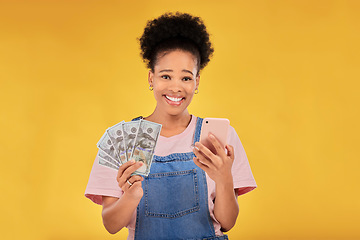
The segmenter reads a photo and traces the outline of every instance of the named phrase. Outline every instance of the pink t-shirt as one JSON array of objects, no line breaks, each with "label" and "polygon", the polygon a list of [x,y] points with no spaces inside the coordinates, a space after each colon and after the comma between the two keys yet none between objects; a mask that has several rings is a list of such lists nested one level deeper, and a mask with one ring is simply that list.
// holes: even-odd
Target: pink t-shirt
[{"label": "pink t-shirt", "polygon": [[[91,171],[87,187],[84,195],[97,204],[102,204],[102,196],[121,197],[123,192],[119,187],[117,181],[116,182],[117,171],[98,164],[98,159],[96,158]],[[234,153],[235,157],[232,168],[233,182],[238,195],[244,194],[256,188],[257,186],[251,171],[245,151],[237,134],[234,128],[230,125],[227,144],[234,146]],[[192,116],[190,123],[186,129],[180,134],[170,137],[159,136],[155,151],[155,155],[160,156],[166,156],[173,153],[177,153],[192,152],[192,146],[197,117]],[[206,173],[208,192],[208,201],[209,211],[212,218],[216,235],[223,235],[220,229],[221,227],[214,215],[215,183]],[[129,234],[128,239],[134,239],[136,216],[136,211],[135,209],[132,219],[127,227],[129,230]]]}]

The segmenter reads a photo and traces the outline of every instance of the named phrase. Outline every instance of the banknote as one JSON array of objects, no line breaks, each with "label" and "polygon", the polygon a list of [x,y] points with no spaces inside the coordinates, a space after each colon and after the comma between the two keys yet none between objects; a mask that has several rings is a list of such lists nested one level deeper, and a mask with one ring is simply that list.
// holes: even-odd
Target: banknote
[{"label": "banknote", "polygon": [[108,135],[106,131],[103,136],[101,138],[97,144],[98,148],[102,150],[106,153],[117,162],[120,164],[121,162],[115,151],[115,150],[114,146],[113,146],[109,136]]},{"label": "banknote", "polygon": [[127,160],[125,145],[124,137],[123,132],[123,127],[124,121],[121,122],[111,127],[106,130],[108,134],[113,146],[114,146],[116,155],[120,159],[121,163],[122,164],[126,162]]},{"label": "banknote", "polygon": [[110,163],[118,168],[119,168],[121,164],[119,163],[111,157],[105,152],[103,150],[99,149],[98,154],[99,157]]},{"label": "banknote", "polygon": [[97,144],[99,149],[97,157],[98,157],[98,163],[103,166],[118,170],[120,166],[131,159],[142,162],[144,163],[142,167],[136,170],[132,175],[139,175],[148,176],[150,169],[156,144],[161,130],[162,125],[141,119],[139,120],[127,122],[123,121],[107,129],[106,131]]},{"label": "banknote", "polygon": [[119,170],[117,169],[120,168],[110,163],[104,159],[99,156],[98,157],[98,163],[103,166],[108,167],[115,170]]},{"label": "banknote", "polygon": [[161,130],[162,125],[150,121],[142,120],[140,123],[135,142],[134,149],[130,158],[138,161],[143,162],[143,166],[135,171],[133,174],[137,174],[146,176],[149,174],[154,152],[156,146],[157,140]]},{"label": "banknote", "polygon": [[123,125],[123,131],[125,146],[127,160],[128,162],[131,158],[134,147],[135,141],[140,124],[140,122],[143,120],[136,120],[138,121],[125,122]]}]

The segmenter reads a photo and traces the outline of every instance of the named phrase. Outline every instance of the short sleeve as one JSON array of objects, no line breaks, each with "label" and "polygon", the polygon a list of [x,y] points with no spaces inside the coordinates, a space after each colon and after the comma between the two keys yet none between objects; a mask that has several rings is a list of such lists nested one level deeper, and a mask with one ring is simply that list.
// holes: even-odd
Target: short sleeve
[{"label": "short sleeve", "polygon": [[232,168],[232,173],[233,177],[234,187],[237,191],[238,196],[249,192],[255,189],[257,186],[250,167],[245,151],[241,142],[234,128],[230,126],[229,130],[228,139],[228,144],[234,146],[234,160]]},{"label": "short sleeve", "polygon": [[97,204],[102,204],[102,196],[109,196],[116,197],[120,198],[123,193],[120,187],[119,187],[116,179],[117,175],[117,171],[108,167],[103,166],[98,163],[98,157],[96,156],[90,175],[87,186],[85,192],[85,196]]}]

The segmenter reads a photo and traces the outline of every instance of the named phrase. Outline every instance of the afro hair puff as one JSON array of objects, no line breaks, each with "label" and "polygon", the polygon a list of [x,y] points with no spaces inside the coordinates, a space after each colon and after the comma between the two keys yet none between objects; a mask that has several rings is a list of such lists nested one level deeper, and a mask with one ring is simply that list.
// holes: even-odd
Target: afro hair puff
[{"label": "afro hair puff", "polygon": [[209,39],[209,35],[203,22],[199,17],[196,17],[189,14],[176,12],[177,13],[166,13],[155,19],[148,21],[142,36],[138,39],[140,43],[141,51],[141,56],[143,60],[151,70],[154,70],[157,54],[164,51],[178,49],[189,51],[197,57],[198,61],[199,70],[203,69],[209,62],[214,50]]}]

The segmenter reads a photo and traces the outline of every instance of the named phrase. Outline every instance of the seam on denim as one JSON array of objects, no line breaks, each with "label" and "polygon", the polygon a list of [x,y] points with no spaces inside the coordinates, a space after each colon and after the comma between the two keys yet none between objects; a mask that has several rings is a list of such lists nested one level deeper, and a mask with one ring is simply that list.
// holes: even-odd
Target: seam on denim
[{"label": "seam on denim", "polygon": [[139,229],[139,222],[140,206],[140,202],[137,207],[136,219],[135,228],[134,235],[134,239],[138,238],[136,236]]},{"label": "seam on denim", "polygon": [[[192,170],[188,170],[173,172],[157,173],[150,176],[150,175],[146,178],[145,197],[145,215],[151,217],[168,218],[172,219],[176,218],[198,211],[200,208],[199,200],[198,181],[197,172],[199,172],[195,169],[190,169]],[[194,189],[194,202],[193,207],[171,213],[157,213],[150,211],[148,211],[148,188],[149,180],[152,179],[156,179],[160,177],[176,177],[185,176],[188,175],[192,176]]]},{"label": "seam on denim", "polygon": [[203,178],[204,184],[203,183],[204,188],[205,194],[204,193],[206,199],[205,200],[205,204],[207,209],[208,221],[207,221],[211,230],[212,230],[212,235],[215,236],[215,231],[214,226],[212,222],[212,217],[211,219],[208,203],[208,190],[207,183],[206,174],[204,170],[202,170],[201,173]]},{"label": "seam on denim", "polygon": [[196,169],[192,169],[188,170],[179,171],[171,172],[166,172],[150,174],[146,177],[148,178],[154,178],[163,177],[180,176],[189,175],[193,173],[196,173]]},{"label": "seam on denim", "polygon": [[153,162],[166,162],[183,161],[188,161],[192,160],[195,155],[193,152],[187,152],[185,153],[173,153],[169,155],[164,156],[160,156],[154,155]]},{"label": "seam on denim", "polygon": [[212,237],[206,238],[202,238],[202,240],[228,240],[228,238],[229,240],[228,235],[224,234],[225,235]]}]

